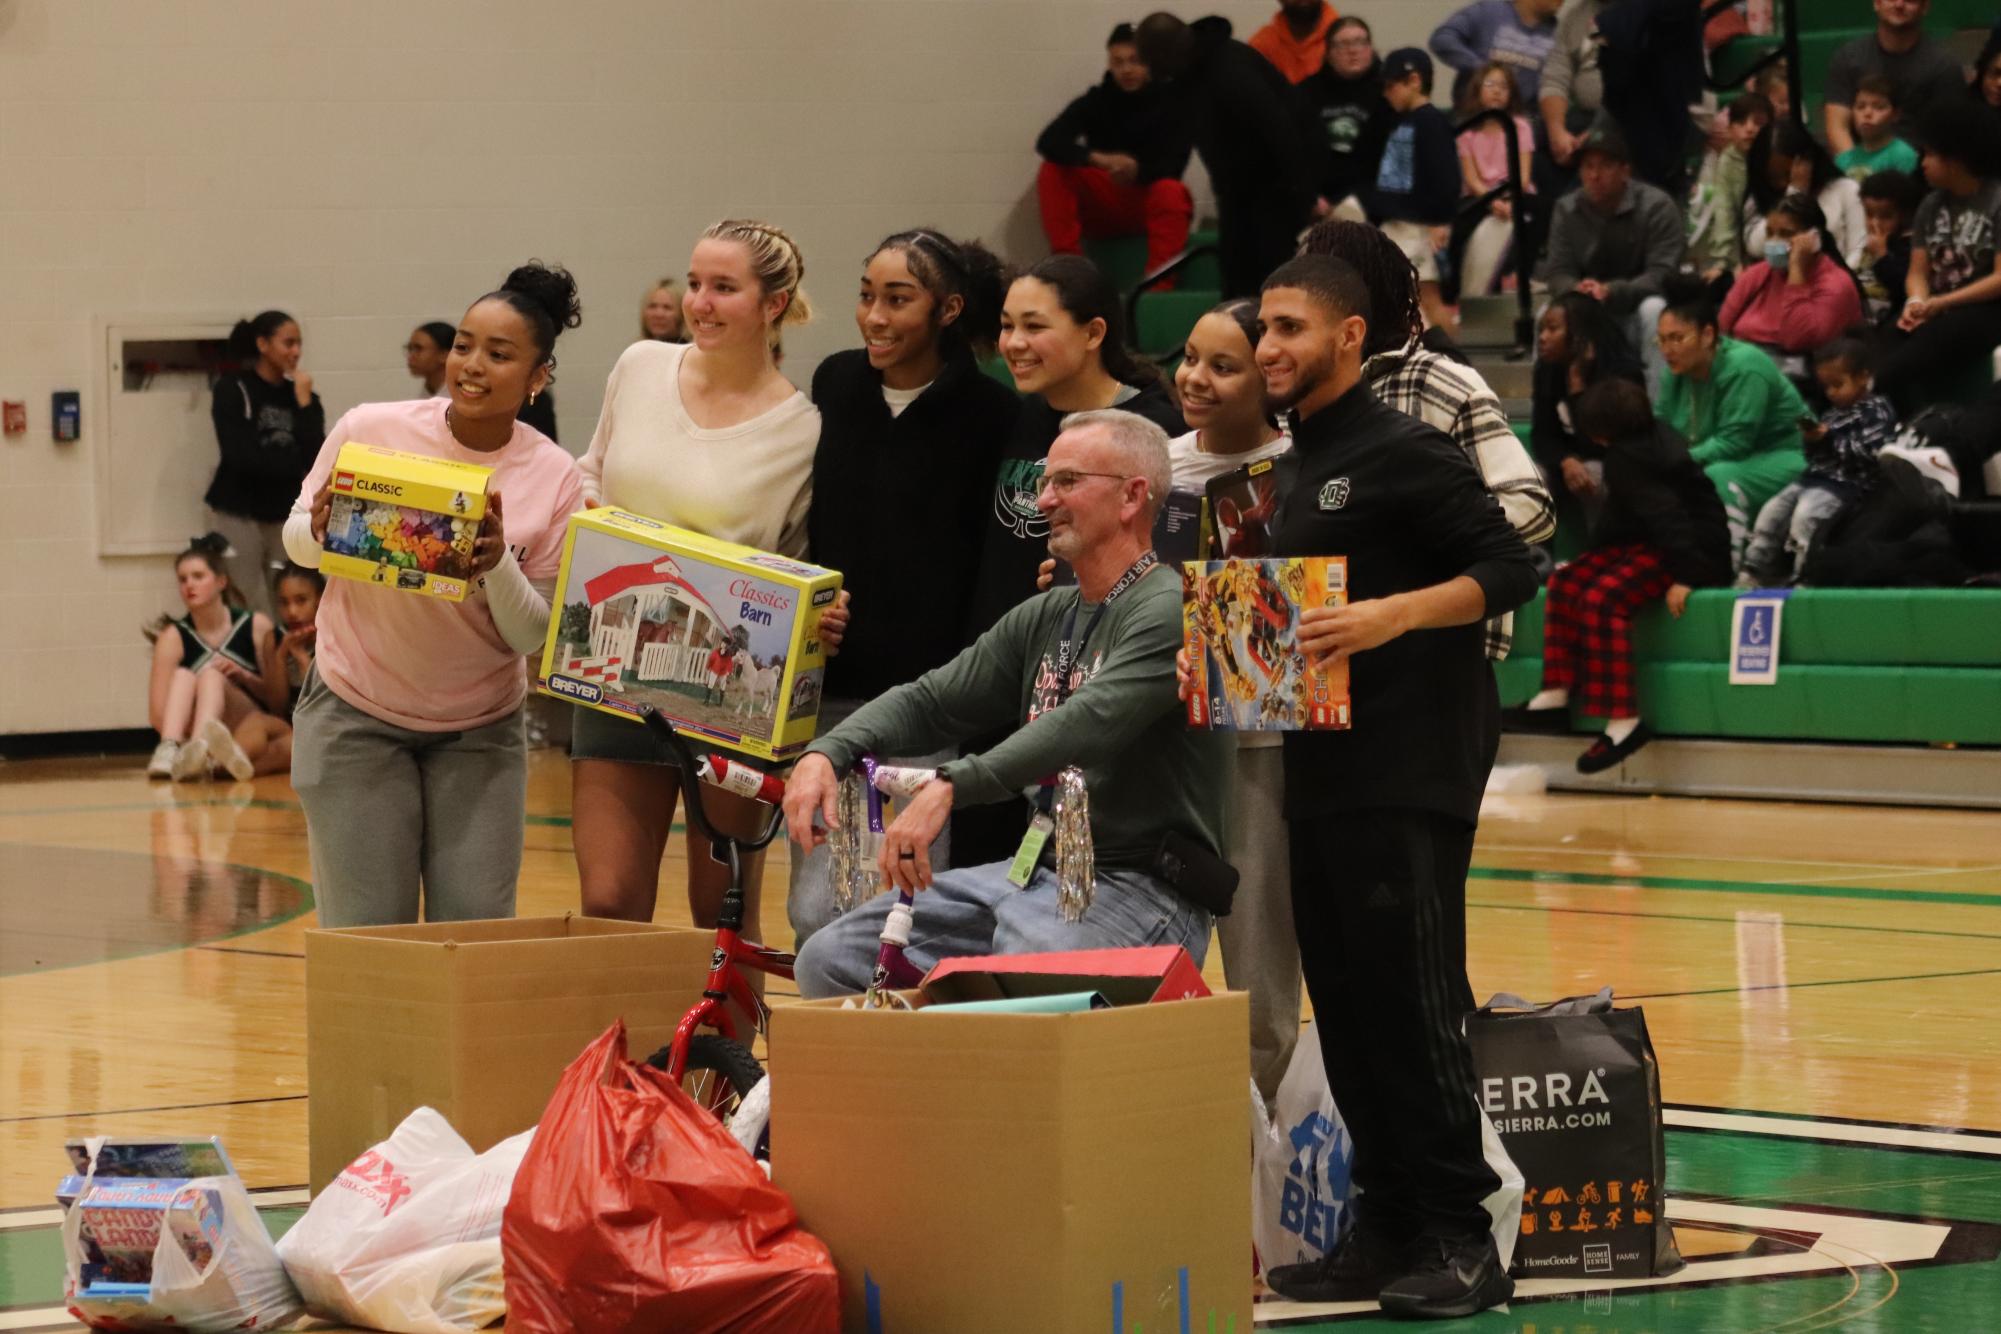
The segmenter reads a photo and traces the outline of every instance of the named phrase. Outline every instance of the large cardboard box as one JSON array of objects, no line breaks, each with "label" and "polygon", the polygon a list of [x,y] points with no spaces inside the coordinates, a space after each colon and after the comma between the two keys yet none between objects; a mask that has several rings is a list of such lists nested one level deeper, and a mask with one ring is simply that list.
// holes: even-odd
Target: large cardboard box
[{"label": "large cardboard box", "polygon": [[306,932],[310,1185],[316,1193],[419,1106],[433,1106],[478,1152],[537,1123],[564,1068],[616,1019],[626,1018],[634,1054],[642,1057],[668,1041],[682,1015],[701,998],[714,933],[684,928],[565,916]]},{"label": "large cardboard box", "polygon": [[485,510],[487,488],[493,468],[349,441],[341,446],[330,481],[330,509],[321,567],[322,573],[455,601],[463,601],[471,582],[474,544]]},{"label": "large cardboard box", "polygon": [[[1252,1329],[1247,997],[1239,992],[1150,1005],[1163,979],[1071,973],[1047,985],[1085,985],[1124,1005],[1065,1014],[924,1013],[924,993],[908,993],[914,1011],[844,1009],[841,1000],[802,1003],[775,1011],[770,1035],[774,1180],[792,1195],[805,1227],[828,1242],[841,1273],[845,1330],[894,1334],[1231,1329]],[[986,983],[955,967],[952,998],[1021,993],[1022,977]]]},{"label": "large cardboard box", "polygon": [[636,721],[641,705],[651,705],[682,732],[771,760],[795,757],[814,737],[826,663],[818,638],[820,616],[838,597],[840,573],[701,535],[621,510],[600,508],[570,517],[553,614],[537,682],[544,693]]}]

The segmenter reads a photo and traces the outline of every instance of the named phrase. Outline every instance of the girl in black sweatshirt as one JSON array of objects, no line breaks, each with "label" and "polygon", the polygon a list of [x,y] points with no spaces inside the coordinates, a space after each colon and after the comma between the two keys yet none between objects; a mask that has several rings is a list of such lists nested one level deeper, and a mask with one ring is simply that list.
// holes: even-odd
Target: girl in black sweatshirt
[{"label": "girl in black sweatshirt", "polygon": [[[1175,436],[1186,430],[1179,409],[1154,366],[1136,358],[1127,347],[1119,292],[1088,258],[1058,255],[1038,263],[1010,284],[1001,315],[999,350],[1024,397],[1004,445],[983,512],[979,575],[963,628],[967,644],[989,629],[1009,610],[1036,594],[1037,569],[1047,554],[1048,523],[1037,508],[1044,460],[1067,414],[1114,407],[1145,417]],[[955,810],[952,827],[954,864],[976,865],[1012,857],[1026,824],[1025,804],[1002,803]],[[996,739],[988,736],[966,747],[970,754],[984,749]]]},{"label": "girl in black sweatshirt", "polygon": [[213,388],[212,418],[220,450],[220,462],[205,496],[211,528],[227,540],[241,576],[239,590],[251,611],[273,616],[272,572],[286,563],[282,526],[327,432],[324,411],[309,374],[299,368],[303,340],[297,322],[283,311],[269,310],[234,326],[230,349],[250,365],[247,369],[223,374]]},{"label": "girl in black sweatshirt", "polygon": [[1512,721],[1534,728],[1546,722],[1562,730],[1574,688],[1579,712],[1604,723],[1605,730],[1576,762],[1581,773],[1596,773],[1622,762],[1654,736],[1640,716],[1631,632],[1633,617],[1650,602],[1664,599],[1672,616],[1679,617],[1693,588],[1726,586],[1731,580],[1729,528],[1714,485],[1675,429],[1654,418],[1643,387],[1623,378],[1604,378],[1586,390],[1576,405],[1576,431],[1604,448],[1605,499],[1585,552],[1550,576],[1544,612],[1543,688]]},{"label": "girl in black sweatshirt", "polygon": [[[865,347],[835,354],[820,362],[810,392],[821,418],[808,526],[813,561],[840,570],[853,614],[839,654],[829,660],[818,729],[823,735],[861,704],[950,660],[965,643],[964,621],[977,581],[986,513],[996,468],[1020,406],[1012,391],[979,371],[975,349],[990,349],[999,330],[1004,264],[977,242],[956,242],[933,230],[915,229],[888,236],[865,262],[855,316]],[[787,912],[801,943],[834,915],[825,847],[794,859]],[[885,762],[932,768],[957,752],[883,758]],[[931,850],[934,867],[947,864],[948,838]]]}]

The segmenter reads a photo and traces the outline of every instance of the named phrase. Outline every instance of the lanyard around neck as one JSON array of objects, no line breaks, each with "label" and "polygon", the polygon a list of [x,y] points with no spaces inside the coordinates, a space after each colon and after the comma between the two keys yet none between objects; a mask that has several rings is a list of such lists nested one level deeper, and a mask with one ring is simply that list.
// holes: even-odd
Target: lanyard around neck
[{"label": "lanyard around neck", "polygon": [[1060,706],[1070,695],[1072,669],[1082,658],[1092,635],[1107,609],[1159,563],[1156,553],[1150,549],[1139,557],[1111,587],[1087,624],[1082,639],[1073,645],[1078,610],[1082,603],[1082,599],[1069,610],[1061,633],[1055,666],[1057,702]]}]

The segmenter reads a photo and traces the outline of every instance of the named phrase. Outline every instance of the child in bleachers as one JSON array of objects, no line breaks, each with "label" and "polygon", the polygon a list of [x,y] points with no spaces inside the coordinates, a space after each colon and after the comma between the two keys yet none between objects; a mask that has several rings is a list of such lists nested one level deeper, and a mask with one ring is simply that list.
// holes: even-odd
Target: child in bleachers
[{"label": "child in bleachers", "polygon": [[1895,437],[1897,418],[1890,401],[1874,391],[1867,346],[1857,339],[1839,339],[1822,348],[1813,358],[1814,372],[1831,409],[1818,423],[1801,422],[1807,468],[1801,477],[1775,495],[1760,511],[1736,582],[1740,588],[1769,587],[1795,582],[1814,534],[1847,502],[1867,492],[1879,476],[1876,454]]},{"label": "child in bleachers", "polygon": [[[1461,295],[1482,295],[1495,290],[1496,278],[1504,271],[1514,233],[1512,204],[1508,197],[1494,199],[1469,230],[1461,255]],[[1456,113],[1461,122],[1484,110],[1505,110],[1515,124],[1520,181],[1532,191],[1531,158],[1534,145],[1532,125],[1523,114],[1519,89],[1507,64],[1490,60],[1470,76]],[[1466,199],[1479,198],[1509,179],[1508,140],[1501,123],[1488,121],[1459,135],[1456,140]]]},{"label": "child in bleachers", "polygon": [[1575,763],[1581,773],[1595,773],[1613,767],[1643,746],[1654,735],[1639,716],[1632,639],[1632,619],[1650,602],[1665,599],[1670,613],[1679,618],[1693,589],[1728,582],[1730,536],[1721,500],[1703,468],[1693,460],[1686,439],[1652,412],[1643,386],[1616,376],[1595,382],[1576,403],[1576,430],[1605,450],[1605,503],[1582,554],[1550,575],[1544,613],[1543,689],[1510,721],[1536,730],[1565,727],[1573,690],[1580,714],[1604,721],[1604,731]]},{"label": "child in bleachers", "polygon": [[1402,250],[1418,272],[1420,301],[1426,323],[1456,334],[1456,320],[1441,296],[1436,255],[1447,243],[1461,184],[1450,119],[1431,102],[1434,68],[1430,56],[1418,48],[1400,48],[1384,59],[1384,96],[1395,115],[1384,146],[1376,180],[1366,200],[1369,215]]},{"label": "child in bleachers", "polygon": [[1836,162],[1842,172],[1860,183],[1879,171],[1917,172],[1919,164],[1918,152],[1894,133],[1897,111],[1894,87],[1887,77],[1872,74],[1858,82],[1851,110],[1851,122],[1856,144],[1838,155]]},{"label": "child in bleachers", "polygon": [[1906,297],[1906,281],[1912,248],[1912,222],[1926,191],[1917,176],[1898,172],[1877,172],[1862,183],[1861,190],[1868,230],[1862,261],[1855,271],[1862,288],[1867,320],[1874,327],[1894,320],[1902,311]]},{"label": "child in bleachers", "polygon": [[1940,371],[1950,380],[2001,344],[2001,245],[2001,140],[1994,136],[1990,112],[1970,99],[1952,98],[1935,103],[1923,123],[1923,172],[1932,189],[1916,211],[1905,304],[1895,326],[1901,333],[1879,366],[1877,385],[1907,416],[1936,394],[1930,382]]},{"label": "child in bleachers", "polygon": [[1746,190],[1746,156],[1752,143],[1772,118],[1772,104],[1760,93],[1740,95],[1724,112],[1728,128],[1723,146],[1706,150],[1689,203],[1689,260],[1711,288],[1711,296],[1718,301],[1728,292],[1729,279],[1744,261],[1740,221]]}]

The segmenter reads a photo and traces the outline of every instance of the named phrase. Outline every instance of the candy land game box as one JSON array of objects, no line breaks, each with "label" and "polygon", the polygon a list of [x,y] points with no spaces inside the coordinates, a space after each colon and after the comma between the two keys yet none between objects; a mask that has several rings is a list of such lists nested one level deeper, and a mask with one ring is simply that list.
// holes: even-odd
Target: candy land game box
[{"label": "candy land game box", "polygon": [[155,1253],[165,1231],[180,1247],[197,1271],[207,1267],[222,1239],[222,1205],[217,1191],[174,1178],[127,1178],[94,1184],[75,1206],[81,1213],[79,1233],[87,1258],[79,1275],[79,1296],[86,1299],[145,1298],[152,1282]]},{"label": "candy land game box", "polygon": [[474,542],[486,509],[486,491],[493,469],[349,441],[340,447],[331,480],[331,502],[321,566],[324,574],[460,602],[471,583]]},{"label": "candy land game box", "polygon": [[1241,558],[1185,562],[1183,568],[1184,639],[1197,687],[1186,704],[1189,726],[1213,730],[1258,731],[1341,730],[1351,726],[1346,661],[1311,671],[1296,644],[1299,615],[1305,608],[1340,606],[1346,603],[1346,561],[1344,557]]},{"label": "candy land game box", "polygon": [[826,667],[817,632],[822,612],[835,603],[842,579],[838,572],[689,532],[628,512],[603,507],[570,517],[550,628],[537,685],[546,694],[637,721],[640,705],[651,705],[683,733],[772,761],[796,757],[814,736]]}]

